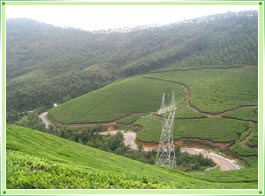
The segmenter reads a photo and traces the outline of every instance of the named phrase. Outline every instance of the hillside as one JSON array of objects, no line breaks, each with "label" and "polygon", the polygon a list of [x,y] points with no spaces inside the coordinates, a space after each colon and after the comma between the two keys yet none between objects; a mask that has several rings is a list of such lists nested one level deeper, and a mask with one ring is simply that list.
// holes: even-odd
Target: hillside
[{"label": "hillside", "polygon": [[257,135],[257,118],[258,84],[257,77],[258,71],[257,66],[244,66],[225,68],[178,69],[147,74],[116,81],[104,87],[60,105],[54,108],[49,111],[49,117],[55,124],[59,122],[65,125],[77,126],[106,125],[114,125],[123,129],[132,129],[137,132],[137,140],[146,143],[158,143],[160,138],[161,130],[161,118],[154,113],[160,108],[161,96],[165,91],[169,103],[170,94],[174,89],[177,109],[174,124],[174,139],[178,142],[183,142],[187,145],[197,143],[223,150],[229,153],[233,153],[238,158],[242,160],[249,166],[257,167],[257,148],[258,144]]},{"label": "hillside", "polygon": [[218,67],[236,67],[242,65],[257,65],[257,12],[253,11],[244,11],[246,12],[220,14],[158,27],[142,29],[134,29],[128,33],[112,32],[88,32],[75,29],[64,29],[41,23],[28,19],[13,19],[7,20],[7,108],[8,112],[31,110],[39,106],[51,107],[54,102],[61,103],[103,86],[119,78],[144,73],[158,69],[163,70],[183,68]]},{"label": "hillside", "polygon": [[138,139],[145,141],[149,141],[158,142],[160,135],[160,120],[151,113],[158,111],[160,105],[162,92],[165,92],[168,96],[174,89],[177,109],[174,130],[177,139],[191,137],[205,139],[209,139],[216,142],[230,142],[235,140],[239,134],[245,131],[252,119],[254,123],[258,119],[251,114],[257,109],[257,66],[247,67],[223,69],[202,69],[164,72],[139,76],[117,81],[102,88],[67,102],[49,111],[50,118],[57,122],[66,124],[112,122],[140,125],[144,128],[138,133]]},{"label": "hillside", "polygon": [[176,85],[175,84],[161,81],[149,80],[140,76],[134,77],[114,82],[104,87],[67,102],[49,111],[49,113],[55,121],[67,124],[72,123],[106,122],[109,122],[129,115],[133,113],[141,113],[154,112],[159,108],[163,92],[170,94],[173,89],[177,95],[177,105],[181,108],[179,116],[186,116],[199,117],[202,116],[192,111],[187,107],[185,107],[185,95],[181,88]]},{"label": "hillside", "polygon": [[[104,188],[223,188],[248,188],[257,188],[257,169],[250,168],[234,171],[229,171],[225,172],[217,171],[210,172],[204,175],[193,173],[184,173],[146,164],[109,153],[73,142],[45,133],[30,129],[8,124],[7,127],[7,188]],[[218,178],[213,178],[213,176],[218,176]]]},{"label": "hillside", "polygon": [[176,104],[178,108],[177,114],[177,118],[183,118],[206,117],[207,114],[222,112],[232,109],[240,110],[242,106],[257,106],[258,97],[257,80],[257,66],[250,67],[222,69],[180,70],[134,77],[117,81],[102,88],[72,100],[48,111],[56,121],[67,124],[72,123],[107,122],[119,119],[133,113],[142,113],[155,112],[160,108],[161,97],[163,93],[170,95],[173,89],[175,93]]}]

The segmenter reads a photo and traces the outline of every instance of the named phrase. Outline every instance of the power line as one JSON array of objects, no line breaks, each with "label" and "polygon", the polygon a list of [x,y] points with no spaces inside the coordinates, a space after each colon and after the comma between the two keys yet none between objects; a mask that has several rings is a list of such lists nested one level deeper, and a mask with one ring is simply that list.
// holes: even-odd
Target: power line
[{"label": "power line", "polygon": [[170,168],[174,167],[176,165],[175,152],[175,148],[173,136],[173,127],[175,114],[176,110],[175,101],[174,90],[172,93],[171,101],[170,105],[166,107],[165,104],[165,93],[163,93],[163,94],[160,111],[159,109],[158,114],[162,116],[162,122],[161,120],[162,125],[161,138],[160,136],[159,148],[157,152],[156,162],[155,160],[156,165],[167,166]]}]

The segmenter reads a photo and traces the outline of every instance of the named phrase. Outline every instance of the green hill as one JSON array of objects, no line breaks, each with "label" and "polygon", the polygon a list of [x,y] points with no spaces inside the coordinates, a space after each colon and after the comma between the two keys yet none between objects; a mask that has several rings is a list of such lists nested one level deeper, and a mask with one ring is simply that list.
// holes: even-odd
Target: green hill
[{"label": "green hill", "polygon": [[216,113],[224,111],[241,106],[256,105],[257,107],[258,101],[258,66],[243,66],[236,68],[215,69],[177,70],[173,70],[166,72],[162,72],[148,75],[146,76],[155,79],[161,79],[168,80],[168,82],[177,82],[186,85],[190,92],[190,100],[191,104],[198,108],[200,111],[212,113]]},{"label": "green hill", "polygon": [[[257,66],[246,67],[223,69],[208,69],[182,70],[158,73],[139,76],[117,81],[102,88],[67,102],[49,111],[51,118],[58,122],[67,124],[72,123],[107,122],[115,120],[122,123],[141,125],[143,128],[138,135],[138,139],[146,141],[153,141],[158,142],[160,133],[160,122],[156,116],[150,117],[150,113],[155,112],[159,109],[162,93],[166,92],[168,98],[170,98],[170,92],[174,89],[177,108],[174,130],[177,139],[188,137],[192,137],[204,139],[210,139],[215,142],[230,142],[235,140],[248,126],[248,119],[253,118],[251,112],[255,110],[257,106]],[[146,113],[140,117],[133,116],[130,123],[130,114],[134,113]],[[119,119],[128,116],[128,119]]]},{"label": "green hill", "polygon": [[134,29],[128,33],[111,31],[105,32],[90,32],[73,29],[65,29],[41,23],[28,19],[7,19],[7,112],[31,110],[41,106],[51,107],[55,101],[60,103],[98,88],[119,78],[140,74],[159,69],[193,68],[208,67],[233,67],[243,64],[257,65],[258,49],[257,11],[242,11],[244,12],[219,14],[210,16],[158,27],[139,29]]},{"label": "green hill", "polygon": [[[177,118],[185,118],[204,117],[203,112],[213,113],[222,112],[228,110],[236,109],[242,106],[257,106],[258,96],[257,66],[252,67],[248,67],[224,69],[210,69],[188,70],[181,70],[144,75],[117,81],[102,88],[72,100],[57,107],[50,110],[49,112],[56,121],[64,123],[101,122],[107,122],[124,117],[132,113],[141,113],[154,112],[159,109],[161,98],[163,92],[170,96],[171,91],[174,90],[176,95],[175,97],[177,106]],[[190,100],[192,106],[188,106],[185,102],[185,98]],[[194,112],[191,108],[193,106],[197,108],[198,112]],[[184,84],[189,92],[184,91],[183,86]]]},{"label": "green hill", "polygon": [[146,79],[140,76],[130,78],[114,82],[102,88],[72,100],[50,110],[49,113],[56,122],[67,123],[103,122],[107,122],[115,120],[133,113],[141,113],[154,112],[158,110],[160,105],[161,99],[163,92],[167,93],[168,95],[174,90],[177,97],[176,101],[179,108],[179,112],[178,116],[195,117],[199,117],[204,116],[190,110],[189,108],[185,107],[185,96],[183,90],[178,86],[173,83],[171,83]]},{"label": "green hill", "polygon": [[[215,171],[212,175],[211,172],[204,175],[193,173],[184,173],[146,164],[109,153],[86,146],[45,133],[30,129],[8,124],[7,127],[7,188],[223,188],[257,188],[257,169],[244,169],[237,171],[226,171],[228,172]],[[213,179],[213,175],[218,175],[218,178]]]},{"label": "green hill", "polygon": [[[230,142],[235,141],[238,135],[245,131],[248,126],[247,123],[235,121],[231,119],[217,118],[203,118],[201,119],[176,119],[174,122],[174,131],[173,129],[175,139],[190,138],[194,138],[210,140],[214,142]],[[137,134],[137,139],[143,141],[153,142],[158,143],[161,135],[161,118],[153,114],[142,116],[134,122],[135,125],[139,125],[143,127]]]},{"label": "green hill", "polygon": [[117,122],[118,124],[135,125],[142,128],[137,133],[137,139],[141,141],[158,143],[161,132],[161,119],[154,113],[159,109],[162,93],[165,92],[167,96],[167,102],[169,102],[171,91],[175,91],[175,98],[177,109],[174,125],[174,137],[176,140],[194,138],[214,142],[225,143],[230,146],[228,150],[236,154],[248,164],[252,166],[257,166],[257,130],[256,126],[257,120],[258,84],[257,78],[258,72],[257,66],[242,66],[234,68],[220,68],[182,69],[165,71],[133,77],[117,81],[102,88],[74,99],[50,110],[49,113],[51,119],[64,124],[79,123],[88,123]]}]

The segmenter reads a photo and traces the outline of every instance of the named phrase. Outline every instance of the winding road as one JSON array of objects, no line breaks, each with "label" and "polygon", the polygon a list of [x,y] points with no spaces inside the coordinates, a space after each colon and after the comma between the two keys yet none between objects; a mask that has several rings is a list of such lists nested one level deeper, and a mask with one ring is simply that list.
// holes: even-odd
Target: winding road
[{"label": "winding road", "polygon": [[[182,87],[185,94],[185,105],[195,112],[202,114],[210,118],[223,118],[226,114],[237,110],[243,108],[252,107],[256,105],[249,105],[239,106],[222,112],[216,113],[212,113],[204,112],[199,109],[190,103],[190,91],[188,87],[184,84],[179,82],[163,79],[150,77],[145,75],[144,78],[169,82],[174,83]],[[235,163],[235,161],[224,157],[218,154],[211,152],[198,148],[181,148],[181,152],[186,152],[190,154],[201,154],[205,157],[212,159],[220,168],[222,170],[236,170],[241,168]],[[136,143],[136,134],[137,133],[123,130],[119,130],[123,134],[124,138],[124,144],[132,149],[137,150],[139,145]],[[121,120],[133,116],[141,115],[144,113],[133,113],[120,119],[117,119],[111,122],[107,123],[82,123],[70,124],[76,126],[94,126],[99,124],[104,125],[113,125],[117,124]],[[49,124],[47,117],[48,112],[45,112],[41,114],[40,113],[39,117],[45,125],[48,130]],[[156,150],[159,146],[152,146],[154,145],[149,146],[146,142],[143,146],[144,151]],[[99,132],[100,135],[114,135],[119,131],[115,130],[113,131]],[[250,123],[255,123],[251,120],[234,119],[234,120],[247,122]],[[253,134],[254,133],[250,133],[247,139],[248,141]],[[245,145],[245,140],[242,145]]]},{"label": "winding road", "polygon": [[205,157],[211,159],[219,166],[221,170],[225,171],[226,170],[239,170],[240,168],[236,163],[235,161],[224,157],[215,153],[211,152],[209,152],[203,149],[193,148],[181,148],[181,152],[186,152],[190,154],[197,154],[195,155],[201,154]]},{"label": "winding road", "polygon": [[[190,154],[201,154],[205,157],[212,159],[220,168],[222,170],[236,170],[241,168],[236,164],[234,160],[231,160],[224,157],[215,153],[206,151],[207,150],[196,148],[181,148],[181,152],[186,152]],[[138,149],[138,145],[136,142],[136,133],[134,132],[122,130],[114,130],[115,131],[111,131],[99,132],[100,135],[116,135],[118,131],[119,131],[123,134],[124,140],[124,144],[132,149],[136,150]],[[39,117],[45,125],[45,126],[48,130],[49,127],[49,121],[47,121],[47,116],[48,112],[44,112],[39,115]],[[146,151],[156,150],[158,146],[156,147],[147,146],[143,143],[143,150]]]},{"label": "winding road", "polygon": [[[227,170],[237,170],[241,168],[236,164],[234,160],[229,159],[215,153],[207,151],[203,149],[195,148],[181,148],[181,152],[186,152],[190,154],[202,154],[203,156],[213,160],[219,167],[220,169],[224,171]],[[124,138],[124,144],[132,149],[137,150],[138,148],[138,146],[136,142],[136,134],[137,133],[128,131],[120,130],[114,130],[116,131],[111,131],[99,132],[100,135],[114,135],[119,131],[123,134]],[[143,150],[146,151],[156,150],[157,148],[158,147],[154,147],[146,146],[143,144]]]},{"label": "winding road", "polygon": [[45,124],[45,128],[48,129],[49,129],[49,123],[47,119],[48,112],[44,112],[40,114],[39,117],[44,124]]}]

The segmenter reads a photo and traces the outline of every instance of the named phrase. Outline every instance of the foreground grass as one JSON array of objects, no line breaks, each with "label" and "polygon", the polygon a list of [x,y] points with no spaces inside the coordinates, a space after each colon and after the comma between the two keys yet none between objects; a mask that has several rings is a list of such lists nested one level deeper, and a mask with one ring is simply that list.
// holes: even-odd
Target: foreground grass
[{"label": "foreground grass", "polygon": [[[229,183],[221,182],[212,182],[205,180],[198,179],[180,172],[146,164],[119,156],[73,142],[45,133],[34,130],[13,125],[7,125],[7,176],[8,188],[79,188],[136,188],[257,188],[257,181],[245,182],[245,178],[240,179],[240,172],[238,175],[238,179],[234,182],[227,177]],[[220,172],[221,177],[226,179],[226,172]],[[253,174],[253,179],[257,179],[255,174]],[[32,177],[34,173],[37,177]],[[113,185],[113,182],[118,185]]]},{"label": "foreground grass", "polygon": [[234,170],[226,171],[226,175],[224,176],[221,172],[217,170],[213,170],[206,173],[202,173],[199,175],[196,173],[188,173],[187,175],[191,176],[195,178],[201,179],[213,182],[242,182],[242,180],[243,178],[245,182],[256,182],[256,180],[258,173],[258,168],[256,167],[252,167],[250,168],[243,168],[239,170]]},{"label": "foreground grass", "polygon": [[148,178],[135,175],[126,176],[126,175],[119,173],[105,171],[92,168],[83,169],[79,167],[72,164],[67,164],[49,160],[50,159],[41,158],[27,154],[16,151],[9,150],[7,153],[7,188],[11,188],[48,189],[53,188],[74,189],[90,188],[94,189],[99,188],[136,188],[140,189],[145,188],[171,188],[171,187],[152,180]]}]

